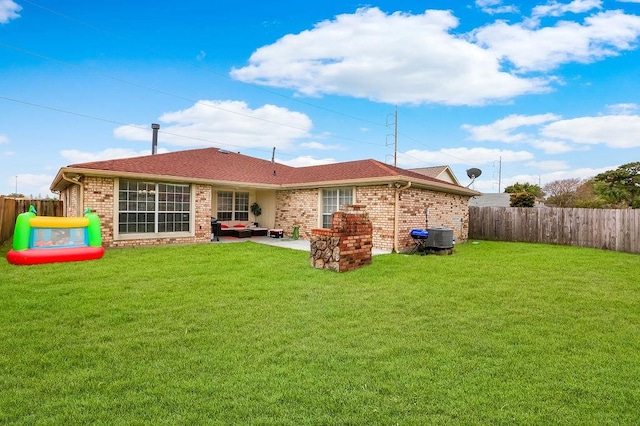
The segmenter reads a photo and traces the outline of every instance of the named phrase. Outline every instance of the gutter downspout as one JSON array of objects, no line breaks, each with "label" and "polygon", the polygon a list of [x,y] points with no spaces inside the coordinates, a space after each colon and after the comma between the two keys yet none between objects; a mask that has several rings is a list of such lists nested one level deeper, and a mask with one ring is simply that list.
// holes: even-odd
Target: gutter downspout
[{"label": "gutter downspout", "polygon": [[395,189],[394,222],[393,252],[398,254],[398,240],[399,218],[399,203],[400,193],[405,190],[411,187],[411,182],[409,181],[403,186],[398,182],[394,184]]},{"label": "gutter downspout", "polygon": [[76,212],[76,216],[81,216],[83,211],[84,211],[83,200],[84,199],[83,194],[83,187],[82,183],[77,180],[74,180],[67,177],[63,171],[62,176],[63,180],[64,180],[72,184],[77,184],[79,187],[77,205],[78,203],[78,211]]}]

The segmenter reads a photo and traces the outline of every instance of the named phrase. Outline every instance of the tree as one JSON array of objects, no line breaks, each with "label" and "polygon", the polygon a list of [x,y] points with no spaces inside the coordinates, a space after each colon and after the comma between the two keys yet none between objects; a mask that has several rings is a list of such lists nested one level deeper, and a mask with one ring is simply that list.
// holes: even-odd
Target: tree
[{"label": "tree", "polygon": [[535,204],[535,199],[536,199],[535,195],[527,192],[520,192],[516,193],[512,193],[510,196],[510,207],[533,207]]},{"label": "tree", "polygon": [[541,198],[544,196],[544,192],[542,190],[539,185],[537,185],[526,183],[518,183],[505,187],[504,192],[513,194],[525,192],[533,195],[537,198]]},{"label": "tree", "polygon": [[616,169],[599,174],[594,178],[594,188],[597,194],[601,196],[610,203],[622,207],[640,208],[640,162],[632,162],[620,166]]},{"label": "tree", "polygon": [[25,195],[18,193],[12,193],[5,196],[8,198],[25,198]]},{"label": "tree", "polygon": [[578,197],[577,192],[578,189],[583,182],[578,178],[570,178],[568,179],[564,179],[553,181],[545,185],[543,189],[547,197],[545,204],[550,206],[561,207],[573,207]]}]

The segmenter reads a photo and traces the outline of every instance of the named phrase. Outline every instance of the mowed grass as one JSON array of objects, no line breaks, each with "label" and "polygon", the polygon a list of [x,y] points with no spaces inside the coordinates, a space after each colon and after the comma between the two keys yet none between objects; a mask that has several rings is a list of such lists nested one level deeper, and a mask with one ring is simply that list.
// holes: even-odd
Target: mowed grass
[{"label": "mowed grass", "polygon": [[259,424],[263,425],[588,424],[640,424],[640,256],[571,247],[481,241],[457,246],[454,256],[383,255],[374,257],[373,265],[347,274],[312,269],[306,252],[248,243],[107,250],[103,260],[27,267],[9,265],[3,257],[9,247],[5,244],[0,261],[0,424]]}]

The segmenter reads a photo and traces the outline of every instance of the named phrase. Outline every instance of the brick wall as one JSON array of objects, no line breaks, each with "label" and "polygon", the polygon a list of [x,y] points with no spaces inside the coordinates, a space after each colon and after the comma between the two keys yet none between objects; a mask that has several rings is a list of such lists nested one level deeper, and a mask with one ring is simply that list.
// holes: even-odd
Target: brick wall
[{"label": "brick wall", "polygon": [[[453,229],[456,242],[465,242],[468,237],[468,224],[469,212],[468,205],[469,197],[465,196],[420,189],[410,188],[401,192],[400,197],[399,226],[399,251],[403,251],[414,246],[413,240],[409,234],[412,229],[424,229],[428,227],[445,227]],[[428,217],[424,212],[428,208]]]},{"label": "brick wall", "polygon": [[90,207],[100,218],[101,222],[103,247],[120,247],[150,245],[197,243],[210,242],[211,192],[211,187],[207,185],[196,185],[194,190],[195,198],[194,224],[195,236],[191,237],[151,238],[144,238],[132,240],[114,240],[114,201],[115,183],[113,178],[86,177],[83,181],[84,189],[84,207]]},{"label": "brick wall", "polygon": [[319,198],[318,189],[309,189],[307,190],[284,190],[276,191],[276,205],[275,228],[283,229],[285,236],[290,237],[295,226],[299,226],[299,235],[301,239],[309,240],[311,236],[311,230],[318,227],[318,220],[319,216],[318,205]]},{"label": "brick wall", "polygon": [[356,203],[364,206],[372,225],[373,235],[373,246],[379,249],[386,250],[392,250],[393,246],[395,201],[395,189],[386,185],[380,185],[376,186],[356,187]]},{"label": "brick wall", "polygon": [[[411,229],[423,229],[427,227],[425,209],[429,208],[428,227],[452,227],[457,242],[465,242],[468,237],[468,196],[456,195],[423,189],[409,188],[400,192],[399,201],[398,236],[398,251],[407,251],[413,248],[414,244],[409,234]],[[395,188],[388,185],[355,187],[355,203],[364,206],[372,225],[373,235],[373,247],[384,250],[392,250],[394,240]],[[276,198],[276,227],[284,229],[286,236],[290,236],[294,226],[300,226],[300,238],[311,239],[311,229],[318,227],[318,189],[305,190],[277,191]]]}]

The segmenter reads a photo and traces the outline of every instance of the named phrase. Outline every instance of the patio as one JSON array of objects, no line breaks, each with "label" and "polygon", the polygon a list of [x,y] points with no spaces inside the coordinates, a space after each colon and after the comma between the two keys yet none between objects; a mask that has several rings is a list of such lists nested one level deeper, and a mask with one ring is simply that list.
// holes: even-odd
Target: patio
[{"label": "patio", "polygon": [[[310,252],[310,242],[309,240],[285,238],[274,238],[263,236],[256,236],[244,238],[239,238],[228,236],[219,237],[219,241],[212,241],[211,243],[217,244],[232,243],[240,243],[250,241],[262,244],[298,250]],[[372,251],[372,255],[389,254],[392,252],[385,250],[374,249]]]}]

